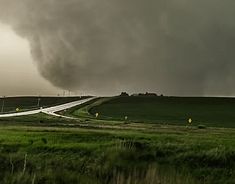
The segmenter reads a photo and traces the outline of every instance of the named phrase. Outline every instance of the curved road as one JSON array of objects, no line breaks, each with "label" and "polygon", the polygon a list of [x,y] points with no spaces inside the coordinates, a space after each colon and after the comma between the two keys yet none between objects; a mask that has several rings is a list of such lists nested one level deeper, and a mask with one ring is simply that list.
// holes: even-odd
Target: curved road
[{"label": "curved road", "polygon": [[67,118],[74,119],[66,116],[62,116],[55,113],[61,111],[68,109],[82,104],[90,101],[96,98],[97,97],[92,97],[87,99],[75,101],[73,102],[67,103],[60,105],[55,106],[42,109],[35,110],[15,113],[5,114],[0,115],[0,118],[7,117],[12,117],[21,116],[37,114],[41,112],[46,114],[55,116]]}]

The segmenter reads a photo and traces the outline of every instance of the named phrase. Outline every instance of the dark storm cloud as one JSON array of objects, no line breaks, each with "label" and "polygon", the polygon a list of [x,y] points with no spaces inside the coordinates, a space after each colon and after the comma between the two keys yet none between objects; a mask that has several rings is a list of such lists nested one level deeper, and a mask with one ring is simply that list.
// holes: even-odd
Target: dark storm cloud
[{"label": "dark storm cloud", "polygon": [[235,0],[149,0],[145,1],[141,0],[22,0],[0,0],[0,20],[10,25],[21,36],[28,40],[31,47],[32,55],[36,62],[40,73],[54,85],[66,89],[75,89],[105,93],[119,92],[120,90],[139,91],[162,91],[169,94],[191,95],[212,94],[226,95],[234,94],[233,80],[235,76],[234,67],[235,49]]}]

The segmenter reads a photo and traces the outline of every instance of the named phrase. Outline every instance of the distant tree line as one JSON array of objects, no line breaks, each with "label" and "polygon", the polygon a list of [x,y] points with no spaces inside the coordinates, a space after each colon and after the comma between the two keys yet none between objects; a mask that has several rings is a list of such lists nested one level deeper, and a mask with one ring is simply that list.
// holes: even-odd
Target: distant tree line
[{"label": "distant tree line", "polygon": [[148,93],[150,92],[142,93],[138,93],[129,95],[127,92],[123,92],[119,95],[123,97],[134,96],[149,96],[153,97],[156,96],[154,97],[159,96],[163,96],[163,94],[159,95],[155,93]]}]

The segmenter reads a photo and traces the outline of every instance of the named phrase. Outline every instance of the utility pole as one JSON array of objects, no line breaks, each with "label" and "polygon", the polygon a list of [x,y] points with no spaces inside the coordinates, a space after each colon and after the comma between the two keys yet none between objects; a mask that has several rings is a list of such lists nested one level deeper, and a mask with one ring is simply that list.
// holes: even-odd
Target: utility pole
[{"label": "utility pole", "polygon": [[38,99],[37,106],[40,107],[40,102],[41,98],[39,96]]},{"label": "utility pole", "polygon": [[1,113],[5,112],[4,111],[5,100],[5,96],[3,96],[2,101]]}]

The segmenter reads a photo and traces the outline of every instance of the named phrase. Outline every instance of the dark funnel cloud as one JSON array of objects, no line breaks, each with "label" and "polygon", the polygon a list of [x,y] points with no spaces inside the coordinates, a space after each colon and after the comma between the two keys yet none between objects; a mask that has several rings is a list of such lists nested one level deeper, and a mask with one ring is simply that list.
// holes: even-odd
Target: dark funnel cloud
[{"label": "dark funnel cloud", "polygon": [[93,92],[97,94],[111,94],[125,90],[130,92],[141,91],[154,91],[172,95],[235,95],[234,76],[235,60],[235,0],[120,0],[0,0],[0,21],[11,26],[16,33],[29,41],[32,55],[42,76],[56,86],[64,89],[86,91]]}]

